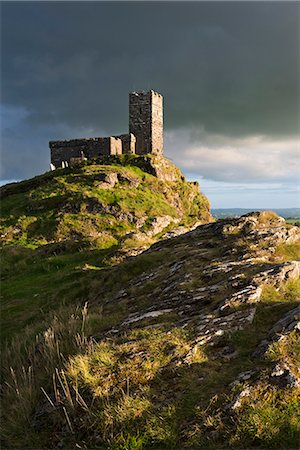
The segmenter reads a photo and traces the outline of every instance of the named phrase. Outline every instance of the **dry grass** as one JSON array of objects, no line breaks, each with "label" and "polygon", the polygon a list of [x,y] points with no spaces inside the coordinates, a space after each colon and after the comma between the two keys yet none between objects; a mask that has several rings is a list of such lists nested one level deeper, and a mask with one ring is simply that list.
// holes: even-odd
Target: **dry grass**
[{"label": "dry grass", "polygon": [[276,248],[274,256],[279,259],[283,261],[300,260],[300,243],[299,241],[297,242],[288,244],[284,243],[283,244],[279,244]]},{"label": "dry grass", "polygon": [[262,292],[260,300],[263,302],[291,302],[300,300],[300,279],[293,279],[295,280],[290,280],[284,283],[282,283],[278,290],[272,285],[266,283],[263,287]]},{"label": "dry grass", "polygon": [[[116,323],[119,317],[107,318],[95,313],[88,314],[87,305],[81,310],[77,309],[72,315],[69,308],[54,317],[50,326],[33,341],[30,335],[15,339],[11,346],[5,350],[3,359],[6,384],[3,394],[2,405],[2,434],[4,441],[17,448],[22,440],[24,448],[37,448],[38,440],[43,448],[40,433],[36,434],[33,425],[36,421],[47,441],[57,427],[68,427],[68,441],[74,444],[74,429],[77,437],[91,428],[101,437],[100,441],[116,448],[136,448],[125,446],[145,441],[145,436],[140,436],[139,429],[146,430],[149,417],[153,436],[158,433],[153,428],[158,412],[153,405],[153,395],[150,388],[153,380],[158,378],[160,372],[174,361],[179,364],[190,349],[190,342],[186,333],[177,329],[170,331],[159,329],[137,329],[115,339],[104,339],[98,343],[89,337],[91,333],[107,327],[107,320]],[[190,364],[205,361],[207,356],[199,348],[190,359]],[[40,423],[38,411],[42,408],[44,422]],[[48,425],[45,430],[43,423]]]}]

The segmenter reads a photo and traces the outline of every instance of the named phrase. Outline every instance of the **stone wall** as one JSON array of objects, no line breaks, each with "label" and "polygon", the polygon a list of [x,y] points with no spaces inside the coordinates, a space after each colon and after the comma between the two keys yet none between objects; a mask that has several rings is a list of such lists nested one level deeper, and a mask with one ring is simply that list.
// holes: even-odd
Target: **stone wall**
[{"label": "stone wall", "polygon": [[151,114],[151,106],[150,97],[149,93],[139,92],[133,92],[129,94],[129,132],[135,135],[136,139],[136,154],[146,154],[151,152],[151,128],[150,124]]},{"label": "stone wall", "polygon": [[61,167],[62,161],[67,161],[69,164],[71,158],[80,158],[82,155],[88,159],[96,158],[102,155],[115,155],[122,154],[122,143],[121,139],[114,137],[102,137],[98,138],[77,139],[62,141],[50,141],[49,144],[51,152],[51,162],[56,167]]},{"label": "stone wall", "polygon": [[159,155],[163,155],[163,97],[158,93],[154,91],[150,91],[151,99],[151,153]]},{"label": "stone wall", "polygon": [[70,163],[71,158],[85,158],[90,159],[97,158],[103,155],[136,154],[146,154],[150,153],[158,155],[163,155],[163,99],[160,94],[152,90],[148,92],[133,92],[129,94],[129,133],[117,136],[67,140],[59,141],[50,141],[49,144],[51,152],[51,163],[56,167],[61,167],[63,161]]},{"label": "stone wall", "polygon": [[127,134],[124,134],[116,136],[114,136],[122,140],[122,153],[127,154],[134,154],[136,150],[136,140],[135,136],[131,133]]}]

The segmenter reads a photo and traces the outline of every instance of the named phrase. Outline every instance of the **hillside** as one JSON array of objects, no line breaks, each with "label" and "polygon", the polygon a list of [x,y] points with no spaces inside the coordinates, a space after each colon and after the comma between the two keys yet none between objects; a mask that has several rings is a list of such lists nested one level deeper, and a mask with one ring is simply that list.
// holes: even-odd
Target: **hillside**
[{"label": "hillside", "polygon": [[[297,449],[299,440],[300,347],[299,342],[299,228],[290,225],[272,212],[251,213],[239,218],[205,223],[190,231],[197,221],[208,222],[210,218],[207,200],[199,193],[196,185],[186,183],[176,169],[165,181],[125,162],[108,166],[90,166],[48,174],[5,189],[4,232],[5,265],[2,298],[5,336],[7,340],[3,353],[2,426],[3,448],[20,449],[179,449],[264,448]],[[88,205],[91,197],[110,209],[105,213],[94,212],[93,230],[115,239],[113,245],[104,246],[99,235],[90,234],[90,212],[82,212],[81,205]],[[19,231],[19,217],[29,212],[32,217],[44,217],[43,226]],[[153,217],[181,217],[154,234]],[[119,180],[111,187],[94,184],[109,182],[99,175]],[[111,214],[115,200],[125,216]],[[118,219],[108,228],[105,214]],[[150,218],[138,228],[136,217]],[[150,229],[154,243],[143,241]],[[72,227],[60,226],[68,220],[72,216]],[[181,203],[172,203],[177,194]],[[124,219],[126,230],[120,228]],[[80,212],[72,210],[80,205]]]},{"label": "hillside", "polygon": [[39,318],[41,308],[45,311],[58,306],[62,301],[66,303],[85,299],[88,291],[84,278],[84,271],[94,269],[98,270],[119,262],[130,255],[135,255],[147,248],[165,233],[176,235],[187,231],[197,225],[211,220],[208,200],[200,193],[198,184],[186,182],[179,170],[165,159],[156,157],[125,156],[103,159],[100,164],[58,170],[18,183],[1,187],[2,207],[1,221],[2,265],[2,323],[1,332],[3,337],[13,334],[15,330]]},{"label": "hillside", "polygon": [[[2,205],[1,234],[1,242],[35,248],[56,242],[71,240],[84,242],[99,248],[107,248],[113,245],[124,245],[124,241],[137,238],[139,247],[142,238],[151,243],[151,238],[167,229],[172,229],[175,225],[188,226],[207,221],[211,219],[208,200],[200,193],[197,183],[187,182],[179,170],[163,157],[147,156],[140,157],[123,155],[119,157],[103,159],[102,164],[89,165],[65,169],[60,169],[29,180],[1,187]],[[134,244],[127,242],[127,247]]]}]

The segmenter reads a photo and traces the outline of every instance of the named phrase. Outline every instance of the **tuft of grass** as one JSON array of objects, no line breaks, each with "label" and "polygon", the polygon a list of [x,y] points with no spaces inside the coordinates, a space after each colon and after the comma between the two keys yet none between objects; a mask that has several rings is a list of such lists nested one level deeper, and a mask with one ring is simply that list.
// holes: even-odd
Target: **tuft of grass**
[{"label": "tuft of grass", "polygon": [[278,222],[278,215],[274,212],[270,210],[271,211],[267,211],[261,211],[258,215],[258,222],[261,224],[265,224],[270,223],[270,224]]},{"label": "tuft of grass", "polygon": [[278,290],[272,285],[265,284],[263,287],[261,296],[260,300],[263,302],[291,302],[300,300],[300,279],[293,279],[295,280],[290,280],[284,283],[282,283]]},{"label": "tuft of grass", "polygon": [[[160,435],[161,431],[154,432],[154,423],[161,421],[156,416],[160,413],[153,405],[153,397],[151,383],[159,377],[160,372],[173,361],[178,361],[188,353],[190,347],[189,338],[183,330],[146,329],[134,330],[115,339],[102,340],[98,343],[89,337],[106,328],[109,320],[110,327],[120,321],[121,316],[107,317],[95,312],[88,313],[87,305],[82,309],[70,314],[70,309],[64,310],[53,318],[50,326],[39,333],[34,341],[31,334],[25,334],[22,338],[16,339],[4,352],[4,374],[7,384],[3,392],[2,407],[3,420],[2,434],[5,441],[17,448],[21,441],[24,448],[35,448],[46,445],[43,440],[50,436],[57,428],[66,426],[70,432],[65,435],[70,446],[91,427],[100,438],[100,443],[108,448],[128,448],[135,443],[142,446],[146,441],[148,420],[152,423],[152,434]],[[43,430],[43,437],[36,435],[35,425],[41,406],[48,428]]]},{"label": "tuft of grass", "polygon": [[283,261],[300,260],[300,242],[294,242],[296,243],[291,243],[289,244],[285,243],[279,244],[276,248],[274,256],[278,257],[279,259]]},{"label": "tuft of grass", "polygon": [[294,371],[296,375],[299,370],[300,364],[300,337],[296,330],[282,337],[279,341],[274,342],[269,348],[266,355],[269,360],[274,361],[282,361],[288,364],[289,367]]},{"label": "tuft of grass", "polygon": [[251,396],[244,400],[242,408],[235,417],[236,425],[236,431],[229,443],[233,446],[247,447],[251,446],[276,449],[298,449],[300,428],[299,403],[299,398],[300,390],[279,390],[267,384],[259,383],[256,388],[251,390]]}]

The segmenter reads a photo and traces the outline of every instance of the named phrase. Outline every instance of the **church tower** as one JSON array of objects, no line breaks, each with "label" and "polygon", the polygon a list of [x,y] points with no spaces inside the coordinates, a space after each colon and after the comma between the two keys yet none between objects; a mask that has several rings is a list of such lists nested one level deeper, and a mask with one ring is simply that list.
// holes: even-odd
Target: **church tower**
[{"label": "church tower", "polygon": [[131,92],[129,95],[129,133],[135,134],[136,140],[136,154],[146,154],[150,153],[159,155],[163,155],[163,99],[162,95],[152,90],[148,92]]}]

